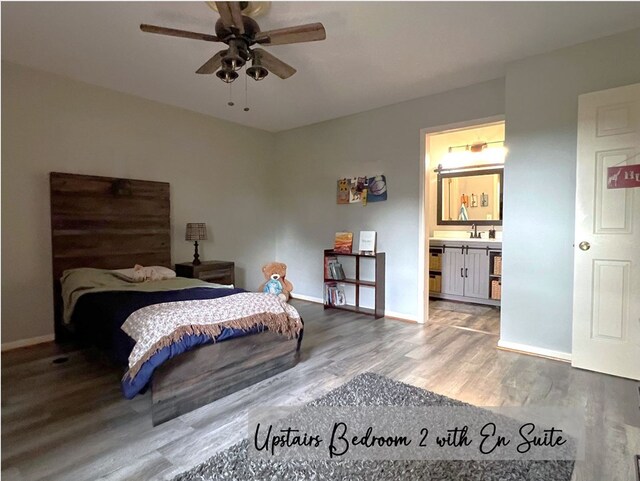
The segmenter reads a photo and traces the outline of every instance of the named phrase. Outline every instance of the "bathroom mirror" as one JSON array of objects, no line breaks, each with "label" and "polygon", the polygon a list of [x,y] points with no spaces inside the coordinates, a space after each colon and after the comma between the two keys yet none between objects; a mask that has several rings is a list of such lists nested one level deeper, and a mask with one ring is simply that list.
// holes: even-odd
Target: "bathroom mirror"
[{"label": "bathroom mirror", "polygon": [[447,172],[438,172],[437,185],[437,225],[502,225],[503,197],[503,168]]}]

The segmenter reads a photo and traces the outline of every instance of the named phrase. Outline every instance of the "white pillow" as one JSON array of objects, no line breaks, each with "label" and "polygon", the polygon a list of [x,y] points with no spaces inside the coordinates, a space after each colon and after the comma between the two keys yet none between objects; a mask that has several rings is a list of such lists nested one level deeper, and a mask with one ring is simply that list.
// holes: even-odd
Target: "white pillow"
[{"label": "white pillow", "polygon": [[124,269],[111,270],[117,277],[130,282],[143,282],[145,279],[143,274],[141,271],[137,271],[133,268],[128,268]]},{"label": "white pillow", "polygon": [[115,273],[122,277],[134,282],[153,281],[170,279],[176,277],[175,271],[162,266],[144,266],[136,264],[134,268],[114,270]]}]

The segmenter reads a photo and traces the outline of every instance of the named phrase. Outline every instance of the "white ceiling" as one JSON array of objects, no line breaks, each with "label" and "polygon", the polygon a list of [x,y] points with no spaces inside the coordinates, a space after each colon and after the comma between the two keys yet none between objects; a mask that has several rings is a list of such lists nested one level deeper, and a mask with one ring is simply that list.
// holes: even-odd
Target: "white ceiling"
[{"label": "white ceiling", "polygon": [[507,62],[640,26],[640,3],[580,2],[511,3],[457,2],[274,2],[266,16],[257,19],[263,30],[318,21],[326,25],[327,41],[267,48],[299,71],[285,81],[271,75],[259,83],[249,80],[250,112],[244,112],[244,78],[233,83],[235,107],[227,107],[228,87],[214,76],[198,76],[193,72],[220,48],[217,44],[141,33],[140,22],[211,33],[218,15],[201,2],[2,2],[2,58],[79,80],[270,131],[284,130],[379,107],[503,76]]}]

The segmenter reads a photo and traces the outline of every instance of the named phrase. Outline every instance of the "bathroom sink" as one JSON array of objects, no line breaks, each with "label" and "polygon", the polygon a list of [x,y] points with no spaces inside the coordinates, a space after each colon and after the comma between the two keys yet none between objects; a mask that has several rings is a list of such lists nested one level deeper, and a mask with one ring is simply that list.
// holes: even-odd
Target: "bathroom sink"
[{"label": "bathroom sink", "polygon": [[430,237],[430,241],[453,242],[478,243],[502,243],[502,232],[496,232],[496,239],[488,239],[488,232],[484,231],[482,232],[483,238],[470,238],[470,234],[466,232],[456,231],[435,231],[433,237]]},{"label": "bathroom sink", "polygon": [[439,241],[446,242],[444,241],[454,242],[477,243],[481,243],[496,242],[500,243],[503,241],[500,239],[479,238],[475,238],[465,237],[460,236],[458,237],[430,237],[430,241]]}]

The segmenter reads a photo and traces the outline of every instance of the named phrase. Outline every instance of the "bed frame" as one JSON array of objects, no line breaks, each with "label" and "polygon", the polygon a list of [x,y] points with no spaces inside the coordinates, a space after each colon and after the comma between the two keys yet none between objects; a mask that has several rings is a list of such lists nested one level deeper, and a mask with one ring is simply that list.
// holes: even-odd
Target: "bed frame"
[{"label": "bed frame", "polygon": [[[62,321],[63,308],[60,280],[63,270],[80,267],[111,269],[132,267],[136,264],[171,266],[170,187],[169,183],[52,172],[50,176],[52,257],[55,338],[57,342],[73,339],[73,335]],[[157,369],[152,380],[152,421],[154,426],[174,418],[292,367],[298,362],[301,337],[289,340],[270,331],[199,347],[170,360]]]}]

